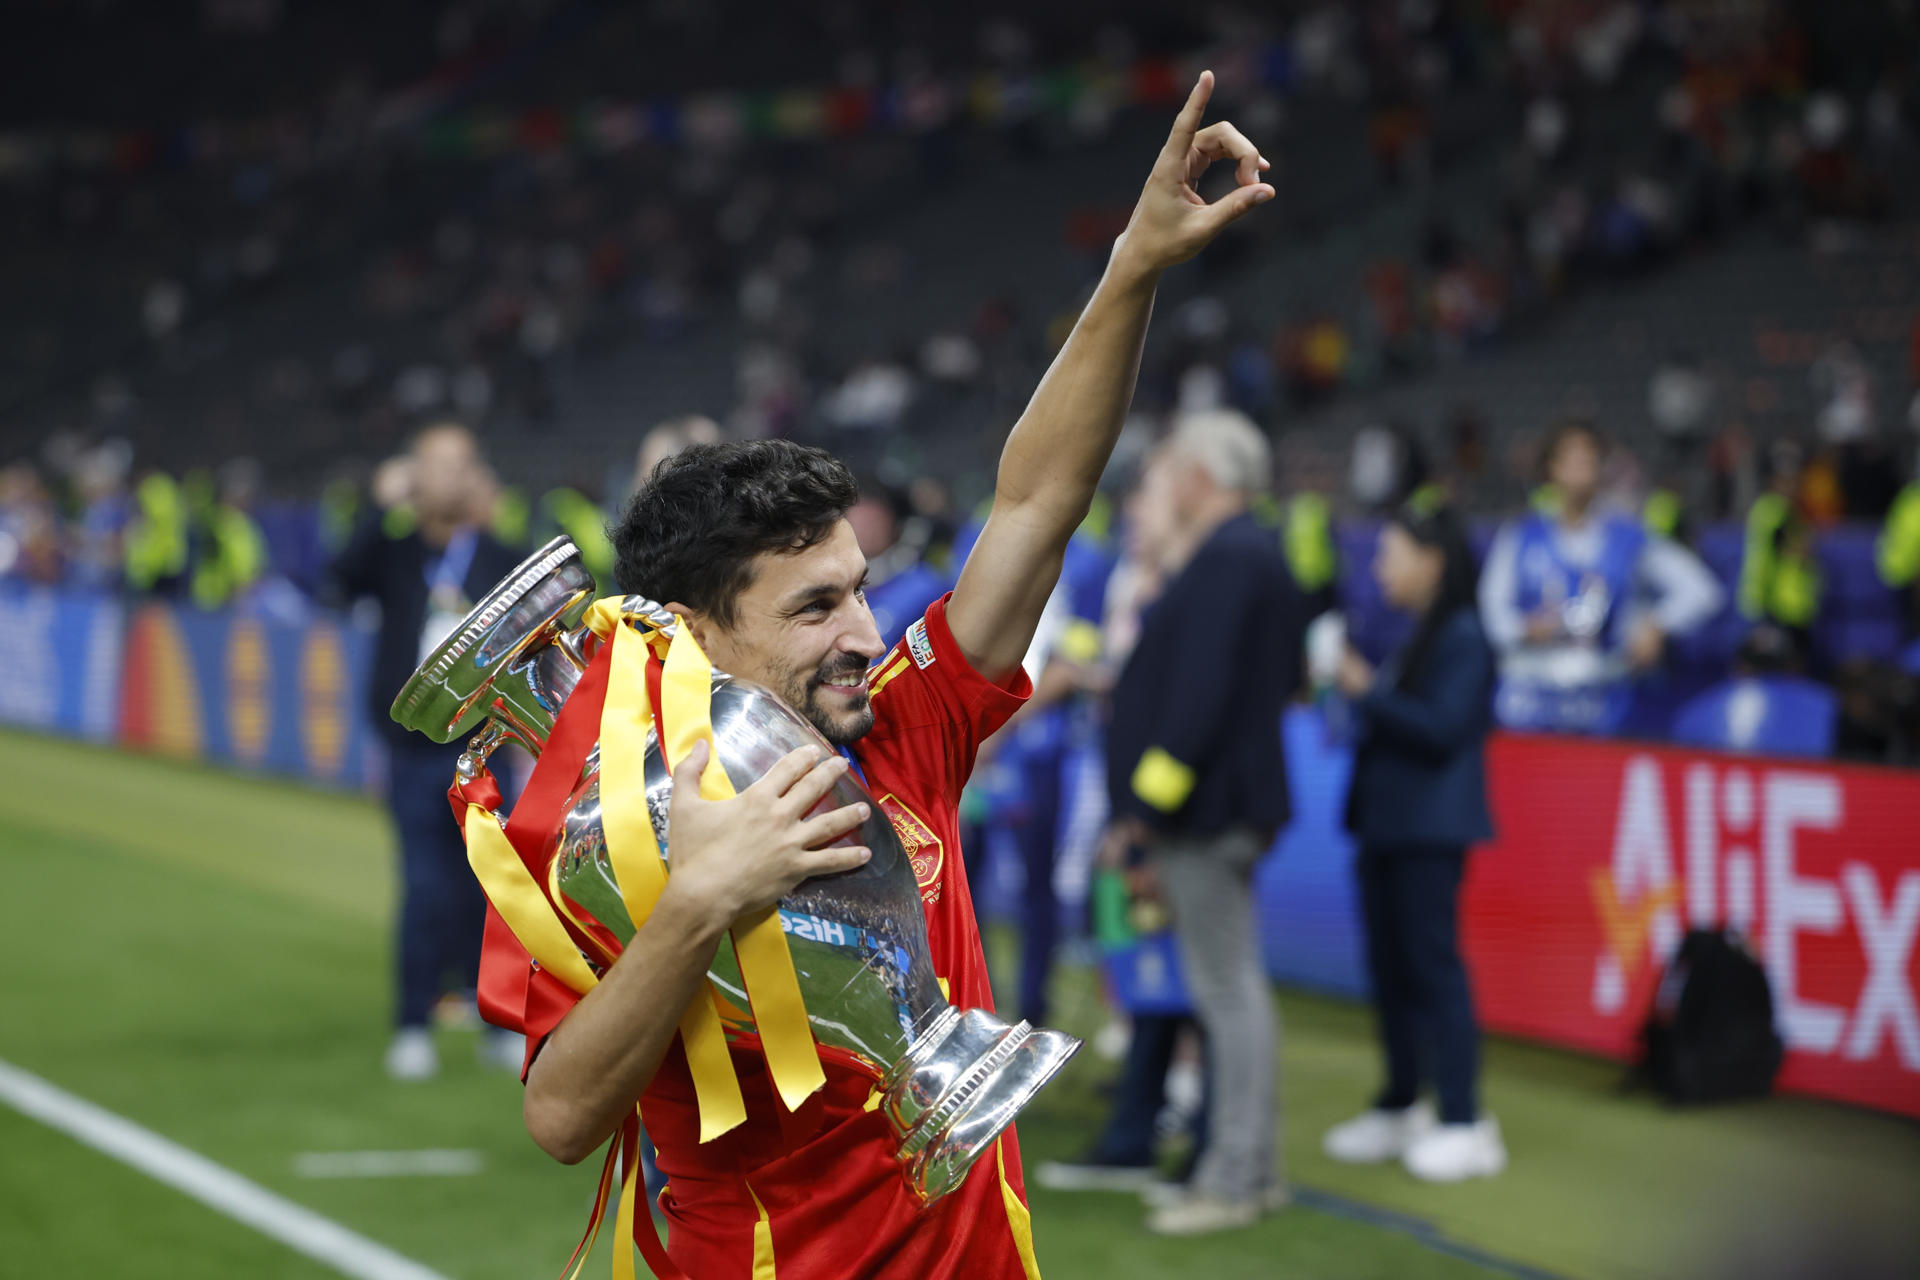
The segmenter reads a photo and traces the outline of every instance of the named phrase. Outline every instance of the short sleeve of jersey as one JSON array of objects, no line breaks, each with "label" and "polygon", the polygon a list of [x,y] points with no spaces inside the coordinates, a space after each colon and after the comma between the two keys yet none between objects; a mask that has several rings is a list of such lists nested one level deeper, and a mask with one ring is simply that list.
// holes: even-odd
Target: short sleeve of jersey
[{"label": "short sleeve of jersey", "polygon": [[871,736],[877,745],[923,735],[933,738],[937,750],[913,753],[938,770],[948,796],[957,798],[969,777],[980,743],[1007,722],[1032,693],[1031,680],[1018,665],[1002,684],[993,682],[969,665],[948,625],[946,615],[951,591],[932,604],[874,670],[868,682],[875,723]]}]

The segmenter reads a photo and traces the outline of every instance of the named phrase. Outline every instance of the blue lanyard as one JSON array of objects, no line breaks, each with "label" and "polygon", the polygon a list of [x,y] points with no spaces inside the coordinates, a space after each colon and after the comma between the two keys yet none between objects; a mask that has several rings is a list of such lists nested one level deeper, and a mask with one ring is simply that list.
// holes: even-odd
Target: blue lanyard
[{"label": "blue lanyard", "polygon": [[430,594],[449,589],[457,593],[462,591],[476,551],[478,535],[472,527],[462,527],[454,532],[441,555],[425,565],[425,575]]},{"label": "blue lanyard", "polygon": [[851,769],[859,778],[863,785],[867,785],[867,779],[863,769],[858,760],[847,746],[841,744],[838,748],[839,753],[847,760]]}]

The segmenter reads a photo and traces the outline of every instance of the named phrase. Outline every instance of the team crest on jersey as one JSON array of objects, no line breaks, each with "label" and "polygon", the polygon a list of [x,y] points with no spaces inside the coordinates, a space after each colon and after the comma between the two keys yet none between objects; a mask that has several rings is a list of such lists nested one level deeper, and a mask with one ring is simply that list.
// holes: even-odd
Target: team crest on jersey
[{"label": "team crest on jersey", "polygon": [[890,793],[879,798],[878,804],[890,822],[908,857],[924,901],[931,905],[940,899],[940,876],[944,859],[943,843],[926,823]]},{"label": "team crest on jersey", "polygon": [[927,633],[926,621],[923,616],[912,624],[904,634],[908,649],[917,667],[924,670],[935,662],[934,650]]}]

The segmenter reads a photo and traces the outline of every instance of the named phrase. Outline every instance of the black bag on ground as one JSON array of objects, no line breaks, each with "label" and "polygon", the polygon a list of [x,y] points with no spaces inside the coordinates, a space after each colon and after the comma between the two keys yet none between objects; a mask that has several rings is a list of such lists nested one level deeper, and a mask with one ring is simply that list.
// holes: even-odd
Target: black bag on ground
[{"label": "black bag on ground", "polygon": [[1771,993],[1766,971],[1734,930],[1690,930],[1664,972],[1642,1035],[1644,1052],[1639,1076],[1672,1103],[1699,1103],[1762,1096],[1770,1093],[1783,1056],[1783,1044],[1775,1028]]}]

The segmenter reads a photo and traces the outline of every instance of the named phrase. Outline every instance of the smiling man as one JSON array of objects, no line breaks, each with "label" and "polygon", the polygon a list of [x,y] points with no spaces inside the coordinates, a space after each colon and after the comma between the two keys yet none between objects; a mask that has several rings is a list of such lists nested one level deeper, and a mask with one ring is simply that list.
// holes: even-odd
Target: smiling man
[{"label": "smiling man", "polygon": [[[744,913],[772,905],[805,878],[858,866],[866,850],[824,846],[862,821],[864,805],[808,818],[841,770],[857,768],[906,847],[919,880],[935,969],[957,1007],[993,1007],[978,932],[958,847],[957,804],[980,742],[1006,721],[1031,690],[1020,664],[1059,573],[1068,538],[1085,515],[1130,403],[1158,277],[1271,195],[1256,148],[1228,123],[1199,126],[1213,81],[1205,72],[1176,121],[1099,285],[1005,446],[992,513],[956,586],[885,652],[862,594],[867,565],[845,514],[859,496],[851,473],[827,453],[782,441],[692,447],[658,466],[615,532],[619,582],[680,614],[715,666],[773,689],[843,750],[838,756],[796,751],[736,798],[710,803],[697,794],[705,746],[675,764],[671,876],[655,909],[599,984],[577,1001],[544,971],[531,974],[524,1020],[529,1042],[524,1118],[534,1139],[558,1160],[577,1162],[603,1143],[639,1099],[670,1186],[661,1198],[674,1264],[698,1279],[849,1280],[880,1276],[1014,1280],[1038,1275],[1013,1129],[952,1194],[923,1207],[905,1184],[868,1078],[827,1063],[827,1085],[791,1115],[779,1104],[758,1053],[733,1055],[747,1105],[747,1122],[702,1145],[689,1073],[673,1033],[729,926]],[[1238,188],[1210,206],[1194,192],[1200,174],[1217,159],[1233,162]]]}]

